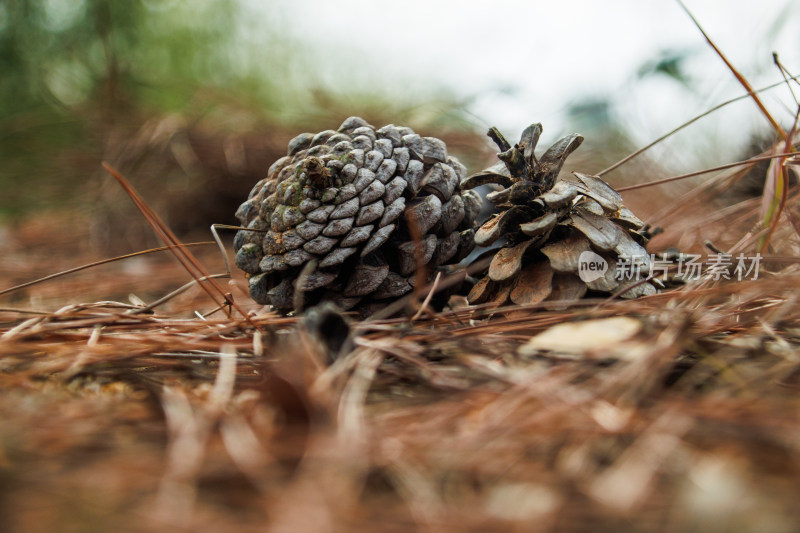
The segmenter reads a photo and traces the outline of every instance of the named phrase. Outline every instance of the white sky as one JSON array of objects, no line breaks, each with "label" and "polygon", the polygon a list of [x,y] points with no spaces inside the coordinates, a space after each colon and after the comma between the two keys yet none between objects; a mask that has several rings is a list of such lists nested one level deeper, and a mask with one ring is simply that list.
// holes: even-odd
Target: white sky
[{"label": "white sky", "polygon": [[[483,1],[405,0],[401,2],[379,2],[364,0],[273,0],[267,4],[252,0],[256,12],[277,21],[282,29],[301,40],[311,53],[318,78],[331,87],[379,88],[407,98],[425,100],[440,86],[466,100],[478,126],[496,125],[513,137],[530,122],[543,121],[546,134],[557,135],[565,128],[563,111],[569,102],[590,95],[612,95],[616,112],[636,133],[641,145],[706,109],[744,91],[704,41],[700,33],[674,0],[539,0],[527,2],[504,0]],[[800,3],[796,0],[685,0],[688,7],[735,66],[757,87],[781,79],[772,62],[771,51],[778,51],[784,64],[796,74],[800,72]],[[744,136],[731,133],[766,124],[754,111],[753,103],[740,103],[704,121],[700,128],[718,147],[742,142]],[[665,49],[694,52],[686,66],[692,78],[692,90],[661,77],[634,84],[637,70]],[[794,110],[785,86],[763,97],[774,113],[788,123]]]}]

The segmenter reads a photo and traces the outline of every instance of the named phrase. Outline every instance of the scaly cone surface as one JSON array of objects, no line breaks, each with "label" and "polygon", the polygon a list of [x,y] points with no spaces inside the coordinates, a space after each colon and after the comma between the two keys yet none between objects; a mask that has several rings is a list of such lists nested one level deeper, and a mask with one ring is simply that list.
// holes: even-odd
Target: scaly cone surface
[{"label": "scaly cone surface", "polygon": [[475,219],[481,208],[481,198],[473,191],[464,191],[461,185],[467,169],[447,152],[446,143],[434,137],[422,137],[409,128],[389,125],[376,129],[361,118],[351,116],[337,129],[299,135],[289,142],[288,153],[271,166],[266,177],[257,183],[236,214],[242,226],[255,231],[239,230],[234,239],[237,266],[249,275],[250,294],[255,301],[285,312],[294,309],[298,290],[304,307],[328,299],[343,309],[366,309],[392,300],[412,290],[418,264],[424,264],[427,280],[439,267],[460,262],[474,247]]},{"label": "scaly cone surface", "polygon": [[[487,184],[497,185],[501,189],[486,195],[497,211],[476,231],[475,244],[485,248],[499,242],[501,246],[490,251],[493,255],[490,266],[468,296],[469,303],[532,304],[544,301],[580,299],[590,292],[610,294],[620,292],[622,297],[631,298],[655,293],[657,288],[649,281],[644,281],[650,269],[650,259],[645,247],[649,238],[645,224],[623,205],[621,196],[599,177],[575,173],[574,179],[559,179],[558,175],[566,159],[584,140],[579,134],[565,136],[536,158],[535,149],[543,127],[537,123],[525,129],[518,144],[512,147],[495,127],[488,134],[501,150],[497,164],[466,179],[461,187],[468,189]],[[580,272],[589,264],[588,258],[594,259],[593,264],[600,270]]]}]

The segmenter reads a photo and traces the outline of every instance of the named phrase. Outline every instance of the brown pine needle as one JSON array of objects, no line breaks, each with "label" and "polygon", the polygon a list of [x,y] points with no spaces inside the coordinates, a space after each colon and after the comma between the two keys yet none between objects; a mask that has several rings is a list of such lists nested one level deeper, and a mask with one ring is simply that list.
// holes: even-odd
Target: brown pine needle
[{"label": "brown pine needle", "polygon": [[[784,212],[788,196],[789,178],[789,170],[786,164],[786,158],[782,157],[772,163],[764,188],[761,209],[761,216],[765,223],[769,223],[769,232],[760,240],[759,251],[763,253],[767,248],[782,216]],[[796,134],[800,117],[800,105],[790,83],[788,70],[780,63],[777,53],[773,53],[773,61],[780,71],[789,90],[798,106],[795,116],[795,120],[789,133],[784,140],[784,152],[794,151],[792,141]]]},{"label": "brown pine needle", "polygon": [[418,320],[427,309],[433,296],[437,292],[438,286],[442,276],[442,272],[438,272],[426,297],[417,312],[411,317],[411,322]]},{"label": "brown pine needle", "polygon": [[[105,264],[147,254],[169,250],[171,247],[165,246],[135,252],[111,258],[101,260],[75,267],[55,273],[5,289],[0,290],[0,296],[25,288],[70,274]],[[187,247],[209,245],[216,244],[212,241],[181,244],[182,247]]]},{"label": "brown pine needle", "polygon": [[680,175],[618,188],[616,190],[621,192],[644,188],[663,184],[681,180],[712,172],[723,170],[739,166],[742,166],[762,161],[795,156],[796,152],[788,152],[784,153],[776,154],[765,156],[760,156],[749,159],[692,172]]},{"label": "brown pine needle", "polygon": [[[596,174],[596,176],[600,177],[616,169],[670,137],[703,118],[729,105],[752,96],[754,94],[764,92],[784,84],[786,81],[779,81],[723,102],[692,118],[675,128],[664,134],[645,146],[635,151],[629,155]],[[800,79],[800,75],[789,78],[789,80],[797,81]]]},{"label": "brown pine needle", "polygon": [[748,80],[737,70],[711,39],[697,20],[681,0],[676,0],[677,2],[690,18],[701,33],[708,44],[722,60],[739,82],[748,92],[751,96],[759,109],[779,136],[785,141],[788,137],[786,132],[768,111],[759,97],[757,93],[752,87]]},{"label": "brown pine needle", "polygon": [[[159,237],[167,246],[181,264],[218,306],[224,306],[228,304],[249,321],[245,312],[234,302],[229,300],[226,294],[191,252],[182,246],[179,240],[142,198],[125,177],[108,163],[103,162],[101,166],[115,178],[132,200]],[[226,313],[230,318],[230,312],[225,308]],[[222,301],[218,301],[218,297],[222,297]]]},{"label": "brown pine needle", "polygon": [[[764,204],[763,224],[771,228],[769,232],[761,241],[759,245],[759,250],[764,252],[769,244],[772,233],[779,220],[785,204],[785,196],[788,183],[788,173],[783,166],[783,162],[779,160],[773,166],[772,177],[765,182],[763,197]],[[770,123],[773,129],[786,144],[787,150],[791,148],[791,140],[794,134],[794,128],[790,136],[780,125],[768,111],[748,81],[732,64],[710,38],[696,19],[681,0],[676,0],[681,7],[687,14],[697,27],[709,45],[723,61],[743,87],[750,92],[755,103],[761,112]],[[778,57],[774,56],[776,62]]]}]

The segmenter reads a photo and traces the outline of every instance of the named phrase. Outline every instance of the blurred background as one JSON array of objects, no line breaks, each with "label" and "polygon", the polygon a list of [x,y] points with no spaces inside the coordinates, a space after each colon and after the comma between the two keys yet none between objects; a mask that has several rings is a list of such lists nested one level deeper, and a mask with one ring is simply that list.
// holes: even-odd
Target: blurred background
[{"label": "blurred background", "polygon": [[[38,220],[42,231],[55,230],[51,212],[69,216],[70,223],[58,227],[92,250],[127,251],[155,243],[150,230],[117,185],[99,167],[106,160],[120,169],[179,234],[207,233],[210,222],[234,223],[233,212],[272,161],[284,153],[287,141],[299,132],[334,128],[346,117],[357,113],[377,125],[390,122],[409,125],[422,133],[443,137],[473,172],[489,161],[493,153],[483,133],[495,124],[512,140],[532,121],[544,123],[543,145],[572,130],[582,133],[587,140],[569,164],[586,172],[595,172],[703,111],[744,91],[709,46],[676,1],[644,2],[634,0],[550,2],[405,1],[392,4],[353,0],[326,2],[319,0],[4,0],[0,5],[0,223],[0,243]],[[786,67],[800,73],[800,5],[794,0],[687,0],[687,5],[717,44],[756,88],[781,80],[770,53],[777,51]],[[626,173],[609,174],[612,184],[646,180],[747,157],[773,142],[772,132],[751,101],[742,101],[713,115],[660,146]],[[790,124],[796,108],[785,86],[767,92],[763,99],[778,118]]]}]

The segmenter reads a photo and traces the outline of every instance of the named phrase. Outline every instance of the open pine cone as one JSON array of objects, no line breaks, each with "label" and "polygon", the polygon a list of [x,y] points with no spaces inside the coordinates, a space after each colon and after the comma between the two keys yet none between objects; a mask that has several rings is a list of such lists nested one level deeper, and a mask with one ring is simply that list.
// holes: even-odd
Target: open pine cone
[{"label": "open pine cone", "polygon": [[[541,124],[533,124],[524,131],[518,144],[512,147],[495,127],[488,134],[500,148],[499,163],[466,179],[461,187],[467,189],[486,184],[498,184],[502,189],[488,194],[487,199],[499,210],[476,231],[475,242],[478,246],[489,246],[496,242],[503,242],[502,247],[491,250],[493,257],[485,275],[471,290],[467,300],[473,304],[491,302],[501,305],[510,301],[516,304],[533,304],[548,300],[572,300],[582,298],[590,291],[609,294],[623,291],[620,296],[630,298],[655,293],[657,289],[648,281],[643,281],[650,269],[650,260],[645,248],[649,236],[643,223],[623,205],[620,195],[600,178],[576,173],[573,180],[557,179],[565,160],[584,140],[580,135],[572,134],[559,140],[537,159],[534,151],[542,130]],[[580,272],[590,262],[599,269],[605,263],[605,272]],[[625,261],[627,275],[617,276],[619,261]]]},{"label": "open pine cone", "polygon": [[[316,134],[302,133],[289,142],[288,154],[271,165],[267,177],[258,182],[235,214],[243,226],[257,231],[239,230],[234,239],[237,266],[249,275],[250,294],[255,301],[284,311],[295,309],[295,291],[302,291],[302,305],[311,305],[323,299],[332,301],[345,310],[399,297],[412,290],[419,261],[425,265],[429,277],[438,266],[457,263],[472,251],[476,216],[482,204],[476,192],[462,190],[461,182],[467,174],[464,166],[448,154],[444,141],[431,137],[422,137],[406,127],[386,126],[376,129],[358,116],[345,119],[338,131],[328,130]],[[421,251],[417,257],[414,236],[421,238]]]}]

